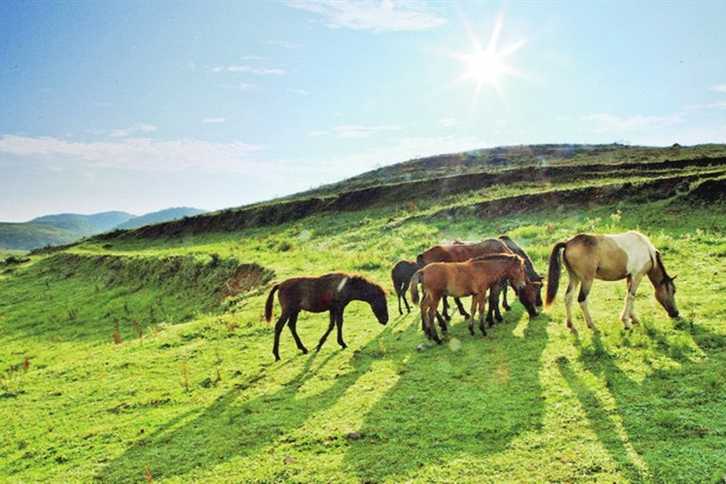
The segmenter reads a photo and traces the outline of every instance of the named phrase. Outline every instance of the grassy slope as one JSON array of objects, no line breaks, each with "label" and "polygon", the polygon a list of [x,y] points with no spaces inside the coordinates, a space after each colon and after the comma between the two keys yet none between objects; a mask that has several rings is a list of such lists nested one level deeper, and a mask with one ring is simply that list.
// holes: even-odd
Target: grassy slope
[{"label": "grassy slope", "polygon": [[[609,200],[604,206],[585,200],[558,208],[480,219],[481,211],[460,209],[493,193],[461,194],[397,206],[382,204],[358,212],[320,213],[282,225],[151,240],[132,234],[121,239],[91,241],[58,253],[33,256],[33,262],[0,268],[0,429],[6,443],[0,449],[0,477],[11,482],[67,481],[72,482],[246,482],[431,482],[720,482],[726,474],[726,458],[723,454],[726,364],[722,274],[726,252],[726,217],[683,186],[678,194],[649,204]],[[266,282],[234,271],[238,261],[254,263],[275,272],[275,279],[339,269],[364,273],[388,287],[390,266],[441,240],[470,239],[507,232],[524,246],[542,273],[552,244],[581,230],[618,231],[633,228],[647,232],[662,251],[669,271],[676,274],[682,319],[672,322],[655,302],[645,281],[636,304],[642,325],[625,333],[617,319],[625,293],[624,283],[595,283],[590,308],[603,333],[592,336],[577,313],[578,337],[566,331],[561,296],[554,307],[531,321],[518,304],[487,338],[472,338],[460,318],[455,320],[448,346],[417,350],[423,339],[417,314],[399,316],[390,298],[391,321],[384,328],[376,323],[365,303],[352,303],[346,312],[345,337],[350,349],[341,352],[331,337],[319,354],[299,355],[288,332],[283,333],[280,364],[273,361],[271,326],[262,320]],[[303,340],[312,348],[328,322],[326,316],[303,314],[298,325]],[[235,294],[218,290],[242,279],[251,291]],[[524,183],[509,193],[532,194],[543,188]]]}]

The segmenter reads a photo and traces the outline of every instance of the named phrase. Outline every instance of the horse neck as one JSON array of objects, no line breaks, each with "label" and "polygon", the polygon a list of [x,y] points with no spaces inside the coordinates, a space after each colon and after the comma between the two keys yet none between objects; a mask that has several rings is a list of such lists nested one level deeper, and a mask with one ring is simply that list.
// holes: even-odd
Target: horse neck
[{"label": "horse neck", "polygon": [[647,275],[653,286],[656,287],[661,284],[667,279],[667,275],[665,269],[659,256],[656,251],[652,257],[652,268],[648,271]]},{"label": "horse neck", "polygon": [[377,291],[375,285],[361,278],[357,278],[354,280],[350,280],[344,289],[346,299],[362,301],[372,303],[376,298]]}]

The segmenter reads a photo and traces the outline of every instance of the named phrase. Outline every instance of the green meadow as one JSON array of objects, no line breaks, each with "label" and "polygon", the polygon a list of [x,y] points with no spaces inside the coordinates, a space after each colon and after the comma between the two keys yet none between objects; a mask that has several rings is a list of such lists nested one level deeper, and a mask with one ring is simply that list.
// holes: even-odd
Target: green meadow
[{"label": "green meadow", "polygon": [[[580,170],[569,179],[526,179],[419,198],[399,177],[387,196],[360,208],[308,212],[279,223],[239,224],[226,230],[184,230],[179,224],[198,224],[214,214],[148,230],[120,232],[65,247],[0,258],[0,481],[12,483],[59,482],[141,483],[238,482],[283,483],[515,482],[720,483],[726,479],[726,303],[726,226],[723,159],[645,174],[637,166],[611,171],[592,178],[585,167],[594,161],[585,154],[560,163]],[[581,232],[619,232],[632,229],[643,231],[660,251],[669,274],[675,276],[680,317],[672,320],[654,299],[649,281],[643,280],[634,306],[641,323],[626,331],[618,319],[626,294],[625,282],[595,282],[588,303],[601,334],[592,334],[575,305],[576,335],[566,329],[563,298],[566,273],[555,304],[532,319],[517,301],[486,337],[471,337],[462,316],[454,316],[444,345],[430,344],[421,331],[418,308],[399,316],[395,294],[388,295],[390,322],[382,327],[364,302],[352,302],[345,311],[345,351],[330,337],[319,352],[299,353],[287,328],[282,334],[279,363],[272,356],[273,326],[264,320],[264,303],[272,284],[289,277],[341,270],[364,275],[391,291],[390,268],[436,243],[508,235],[525,249],[543,276],[552,245]],[[301,313],[297,329],[308,348],[314,348],[328,324],[328,314]]]}]

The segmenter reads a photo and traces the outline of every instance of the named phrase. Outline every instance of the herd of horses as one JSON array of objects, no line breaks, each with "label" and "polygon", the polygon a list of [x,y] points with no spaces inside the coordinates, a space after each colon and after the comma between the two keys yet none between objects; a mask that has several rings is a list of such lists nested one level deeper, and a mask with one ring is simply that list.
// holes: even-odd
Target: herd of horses
[{"label": "herd of horses", "polygon": [[[490,326],[503,320],[499,307],[510,308],[507,302],[507,289],[510,285],[530,317],[536,317],[542,302],[543,277],[538,274],[526,252],[509,237],[501,236],[473,242],[455,242],[451,244],[434,246],[418,255],[415,261],[400,261],[391,269],[391,277],[398,300],[399,314],[403,314],[402,301],[408,313],[411,309],[405,294],[410,293],[412,304],[419,304],[423,331],[429,339],[441,343],[436,328],[437,321],[443,334],[447,331],[447,323],[450,319],[447,296],[453,297],[459,311],[469,322],[469,332],[475,336],[474,323],[478,320],[481,333],[486,336],[486,322]],[[580,234],[554,245],[550,254],[544,307],[552,306],[558,289],[562,264],[568,272],[569,282],[564,296],[567,327],[576,333],[572,320],[572,304],[576,289],[580,288],[577,299],[588,327],[595,332],[599,331],[594,324],[588,309],[587,300],[594,279],[614,281],[627,279],[627,293],[620,319],[626,329],[637,322],[633,308],[635,294],[642,279],[647,275],[655,290],[655,297],[671,318],[677,317],[674,278],[667,275],[660,253],[643,233],[631,231],[615,235]],[[307,350],[296,331],[297,318],[301,311],[330,313],[329,325],[318,344],[319,351],[334,327],[337,328],[337,340],[342,349],[347,347],[343,339],[343,313],[347,305],[354,300],[367,302],[381,325],[388,323],[387,291],[364,276],[335,272],[318,277],[297,277],[288,279],[272,287],[265,305],[265,319],[272,322],[275,293],[281,306],[281,314],[275,325],[273,351],[276,360],[280,360],[279,343],[282,330],[288,325],[299,350],[306,354]],[[469,314],[459,298],[472,297]],[[489,309],[484,317],[485,305]],[[443,299],[442,310],[438,306]]]}]

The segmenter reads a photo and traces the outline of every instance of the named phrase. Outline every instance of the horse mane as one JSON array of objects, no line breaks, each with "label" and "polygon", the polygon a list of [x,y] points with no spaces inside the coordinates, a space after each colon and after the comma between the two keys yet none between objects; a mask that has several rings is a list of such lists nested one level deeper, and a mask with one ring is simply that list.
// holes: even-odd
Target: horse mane
[{"label": "horse mane", "polygon": [[349,280],[347,284],[353,284],[353,287],[359,287],[363,286],[371,288],[376,288],[383,292],[386,296],[389,293],[381,286],[362,275],[354,274],[340,273]]},{"label": "horse mane", "polygon": [[668,275],[662,260],[660,252],[661,251],[655,250],[655,261],[657,265],[659,270],[662,272],[663,276],[663,282],[669,282],[673,281],[674,278],[672,278]]}]

